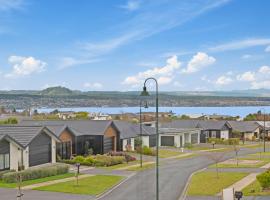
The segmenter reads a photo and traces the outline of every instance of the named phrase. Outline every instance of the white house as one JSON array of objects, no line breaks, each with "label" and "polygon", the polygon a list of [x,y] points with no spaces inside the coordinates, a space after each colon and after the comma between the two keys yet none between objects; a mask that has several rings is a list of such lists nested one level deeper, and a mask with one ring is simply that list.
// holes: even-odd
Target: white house
[{"label": "white house", "polygon": [[10,170],[8,169],[18,170],[20,166],[26,169],[30,167],[48,163],[56,163],[56,142],[61,142],[50,130],[45,127],[39,126],[0,126],[0,170]]}]

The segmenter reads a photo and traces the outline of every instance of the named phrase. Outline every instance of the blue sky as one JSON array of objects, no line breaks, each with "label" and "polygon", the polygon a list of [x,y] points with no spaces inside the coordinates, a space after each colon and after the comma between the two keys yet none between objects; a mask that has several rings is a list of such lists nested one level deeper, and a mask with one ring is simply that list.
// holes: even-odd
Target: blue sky
[{"label": "blue sky", "polygon": [[123,91],[140,89],[143,81],[146,77],[153,76],[158,79],[161,90],[224,90],[247,89],[270,88],[270,1],[266,0],[155,0],[79,0],[75,1],[55,0],[40,1],[30,0],[0,0],[0,90],[19,89],[39,89],[59,85],[81,90],[116,90]]}]

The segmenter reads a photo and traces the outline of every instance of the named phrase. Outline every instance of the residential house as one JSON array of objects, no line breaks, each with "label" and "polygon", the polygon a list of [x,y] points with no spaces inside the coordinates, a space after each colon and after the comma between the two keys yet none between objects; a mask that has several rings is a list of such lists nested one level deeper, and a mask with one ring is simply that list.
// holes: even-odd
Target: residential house
[{"label": "residential house", "polygon": [[120,150],[120,133],[113,121],[85,120],[73,120],[37,121],[26,120],[21,122],[21,124],[28,125],[41,125],[46,126],[57,134],[61,141],[58,145],[58,151],[59,155],[63,158],[69,158],[70,155],[83,155],[88,153],[88,150],[92,149],[94,154],[103,154],[112,151],[116,151]]},{"label": "residential house", "polygon": [[123,151],[131,150],[135,150],[135,142],[136,138],[142,137],[142,144],[143,146],[152,147],[156,146],[156,135],[155,128],[143,125],[142,126],[142,135],[140,135],[140,124],[136,124],[124,121],[114,121],[114,123],[119,131],[120,131],[121,145]]},{"label": "residential house", "polygon": [[60,141],[56,135],[51,131],[47,128],[42,126],[0,126],[0,170],[9,170],[7,169],[18,170],[20,166],[26,169],[30,167],[48,163],[56,163],[56,143]]},{"label": "residential house", "polygon": [[241,135],[241,139],[248,140],[255,140],[261,137],[260,136],[260,135],[262,128],[259,124],[253,121],[228,121],[227,123],[232,127],[232,131],[235,135],[235,132],[239,132]]},{"label": "residential house", "polygon": [[200,143],[204,143],[207,142],[207,138],[218,138],[227,139],[232,137],[230,125],[225,121],[221,121],[203,120],[174,120],[174,121],[167,123],[162,124],[161,127],[164,128],[183,129],[199,129],[201,130],[199,135],[200,137]]}]

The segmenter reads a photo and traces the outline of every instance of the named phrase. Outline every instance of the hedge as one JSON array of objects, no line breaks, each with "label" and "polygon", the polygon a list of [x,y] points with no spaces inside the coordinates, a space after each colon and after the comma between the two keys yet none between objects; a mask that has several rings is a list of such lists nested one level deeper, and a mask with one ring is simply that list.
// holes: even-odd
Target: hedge
[{"label": "hedge", "polygon": [[143,146],[142,151],[140,147],[136,148],[136,152],[139,153],[141,153],[145,155],[155,156],[156,154],[155,150],[152,149],[146,146]]},{"label": "hedge", "polygon": [[80,163],[81,165],[92,166],[110,166],[125,163],[123,162],[128,162],[125,156],[119,156],[101,155],[97,155],[95,156],[89,156],[85,157],[81,156],[76,156],[74,159],[70,160],[62,160],[62,162],[69,164],[73,164]]},{"label": "hedge", "polygon": [[31,180],[35,179],[48,177],[63,174],[68,173],[69,169],[69,166],[65,164],[57,164],[53,165],[40,167],[30,168],[26,170],[18,172],[9,172],[4,174],[2,178],[3,182],[8,183],[13,183],[17,182],[17,176],[20,174],[22,178],[22,181]]},{"label": "hedge", "polygon": [[270,188],[270,172],[269,170],[261,174],[256,177],[258,181],[263,189],[267,189]]},{"label": "hedge", "polygon": [[222,144],[227,145],[239,145],[240,139],[238,138],[231,138],[227,139],[217,138],[208,138],[208,143]]},{"label": "hedge", "polygon": [[0,180],[2,180],[4,174],[12,172],[15,172],[15,170],[6,170],[4,171],[0,171]]}]

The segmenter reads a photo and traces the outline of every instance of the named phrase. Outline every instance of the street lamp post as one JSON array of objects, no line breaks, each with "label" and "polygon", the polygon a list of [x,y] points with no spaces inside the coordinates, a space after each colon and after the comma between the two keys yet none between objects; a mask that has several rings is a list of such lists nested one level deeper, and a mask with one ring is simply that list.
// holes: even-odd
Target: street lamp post
[{"label": "street lamp post", "polygon": [[266,124],[265,126],[266,121],[265,114],[265,110],[263,107],[262,109],[264,112],[264,125],[263,132],[264,132],[263,136],[264,148],[264,152],[266,152],[266,146],[265,142],[266,130],[266,126],[265,128]]},{"label": "street lamp post", "polygon": [[141,92],[141,96],[149,96],[149,94],[147,90],[146,85],[147,81],[152,80],[155,82],[156,86],[156,116],[155,114],[156,122],[156,155],[156,200],[159,200],[159,133],[158,128],[159,130],[158,113],[159,113],[158,108],[158,82],[155,78],[151,77],[149,78],[147,78],[144,83],[143,91]]},{"label": "street lamp post", "polygon": [[[140,122],[140,149],[141,147],[140,152],[140,166],[142,169],[142,162],[143,164],[142,157],[142,150],[143,146],[142,141],[142,104],[143,100],[140,100],[140,118],[139,116],[140,120],[139,118]],[[145,100],[145,103],[144,108],[148,108],[147,102]]]}]

